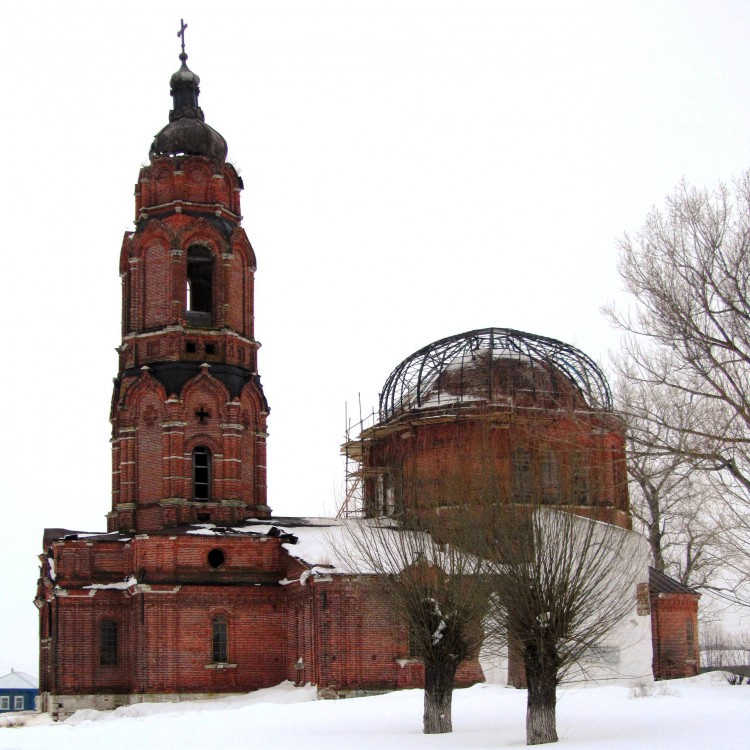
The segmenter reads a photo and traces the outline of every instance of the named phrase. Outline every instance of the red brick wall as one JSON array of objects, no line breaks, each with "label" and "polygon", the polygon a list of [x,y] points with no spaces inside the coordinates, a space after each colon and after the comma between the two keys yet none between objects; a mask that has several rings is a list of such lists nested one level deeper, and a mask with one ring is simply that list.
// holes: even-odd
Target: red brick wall
[{"label": "red brick wall", "polygon": [[[698,627],[698,594],[672,594],[662,593],[651,597],[651,616],[653,643],[653,670],[655,679],[666,679],[688,677],[698,674],[700,669]],[[692,647],[689,642],[688,622],[692,627]]]},{"label": "red brick wall", "polygon": [[[41,689],[58,694],[221,692],[247,691],[289,679],[341,691],[391,689],[423,685],[423,666],[409,660],[406,629],[395,621],[385,602],[373,594],[372,579],[335,576],[326,581],[307,577],[305,586],[298,582],[307,569],[286,555],[280,539],[197,535],[153,535],[136,538],[129,543],[75,540],[53,544],[57,590],[49,579],[40,593]],[[99,624],[103,618],[118,622],[119,646],[117,666],[99,666]],[[229,635],[229,665],[218,669],[211,661],[211,622],[218,614],[227,618]],[[477,661],[468,661],[459,668],[457,684],[471,684],[484,678]],[[134,573],[139,583],[125,590],[83,588],[93,583],[117,582]],[[225,554],[225,564],[213,569],[208,563],[208,552],[218,548]],[[276,582],[285,577],[296,581],[283,587]],[[294,668],[301,657],[303,669]]]},{"label": "red brick wall", "polygon": [[[284,574],[286,556],[278,539],[196,535],[136,537],[131,543],[70,540],[53,544],[57,590],[49,580],[39,609],[43,639],[41,668],[43,690],[71,694],[150,692],[223,692],[244,691],[279,683],[285,676],[284,589],[276,583]],[[119,665],[99,666],[99,622],[109,617],[119,623]],[[229,640],[229,667],[216,669],[211,660],[211,621],[217,614],[227,617]],[[136,575],[139,584],[124,590],[83,588],[92,584],[120,582],[128,575]],[[208,553],[216,548],[223,552],[226,560],[218,569],[208,565]],[[51,613],[53,626],[50,632],[48,619]]]},{"label": "red brick wall", "polygon": [[[402,417],[397,424],[374,428],[365,435],[363,465],[370,471],[365,481],[365,502],[369,512],[376,516],[381,510],[375,470],[388,474],[398,500],[407,512],[417,508],[419,513],[432,513],[441,506],[455,506],[457,496],[464,502],[467,497],[486,497],[487,487],[494,487],[500,499],[513,500],[513,452],[519,447],[529,450],[533,461],[539,450],[547,450],[556,457],[559,469],[558,495],[561,503],[575,508],[575,512],[630,528],[628,496],[624,470],[625,453],[622,425],[611,415],[581,412],[572,415],[567,412],[518,411],[497,405],[491,407],[468,408],[455,415],[425,419],[421,412]],[[571,505],[570,500],[574,458],[584,467],[589,490],[587,504]],[[534,484],[538,503],[543,488]]]},{"label": "red brick wall", "polygon": [[[377,585],[371,578],[334,576],[331,580],[309,579],[305,586],[294,583],[287,586],[287,619],[288,679],[300,682],[311,682],[319,687],[341,691],[374,690],[420,687],[424,685],[424,670],[422,665],[409,658],[407,629],[395,620],[387,604],[372,588]],[[485,679],[477,660],[463,662],[458,671],[456,681],[458,685],[468,685]],[[301,656],[304,669],[294,669]]]}]

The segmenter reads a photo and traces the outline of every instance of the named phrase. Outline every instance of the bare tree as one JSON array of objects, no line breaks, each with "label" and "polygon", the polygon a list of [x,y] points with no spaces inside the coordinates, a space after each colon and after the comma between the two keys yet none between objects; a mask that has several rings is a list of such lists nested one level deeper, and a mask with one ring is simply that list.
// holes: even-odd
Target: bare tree
[{"label": "bare tree", "polygon": [[349,561],[353,571],[366,571],[378,577],[372,594],[383,597],[395,615],[408,629],[411,655],[424,663],[425,677],[423,729],[425,734],[452,732],[452,695],[456,671],[463,660],[477,656],[484,637],[483,622],[487,609],[486,569],[481,559],[457,546],[438,542],[436,538],[425,532],[400,528],[392,519],[361,519],[345,522],[345,541],[335,545],[338,557]]},{"label": "bare tree", "polygon": [[[615,390],[616,406],[627,423],[627,462],[631,513],[637,529],[645,535],[649,542],[653,567],[692,587],[707,589],[715,588],[721,562],[715,520],[718,501],[714,488],[681,447],[688,447],[685,432],[670,426],[679,423],[679,414],[673,414],[673,401],[660,401],[653,389],[638,381],[621,378]],[[665,445],[675,446],[666,451]]]},{"label": "bare tree", "polygon": [[653,209],[635,238],[625,234],[619,244],[620,254],[619,271],[627,289],[636,299],[634,312],[627,315],[612,308],[605,310],[614,324],[626,332],[623,355],[618,362],[622,375],[653,390],[657,399],[674,404],[671,409],[651,415],[652,434],[665,442],[654,450],[684,456],[709,477],[726,501],[720,519],[732,552],[724,560],[739,578],[747,580],[750,569],[746,553],[750,532],[750,172],[745,172],[731,190],[722,184],[714,193],[681,184],[667,200],[665,210]]},{"label": "bare tree", "polygon": [[483,554],[494,561],[496,573],[492,578],[490,621],[498,638],[506,638],[510,649],[515,649],[523,661],[528,689],[526,724],[527,744],[534,745],[557,741],[556,720],[556,692],[558,684],[575,673],[586,674],[591,658],[627,644],[613,642],[613,632],[626,616],[634,614],[636,607],[636,585],[645,572],[641,540],[626,530],[578,516],[567,511],[545,507],[516,507],[504,508],[495,518]]}]

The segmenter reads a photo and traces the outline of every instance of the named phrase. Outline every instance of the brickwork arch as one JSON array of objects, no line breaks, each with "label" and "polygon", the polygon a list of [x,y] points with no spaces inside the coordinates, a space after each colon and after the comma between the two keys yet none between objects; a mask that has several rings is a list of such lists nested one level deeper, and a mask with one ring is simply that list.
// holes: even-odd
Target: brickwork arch
[{"label": "brickwork arch", "polygon": [[190,201],[206,203],[214,201],[212,185],[212,178],[215,171],[210,164],[201,160],[191,159],[186,162],[182,179],[182,188],[180,198]]},{"label": "brickwork arch", "polygon": [[178,247],[185,253],[191,245],[202,245],[210,249],[214,256],[220,255],[228,249],[228,241],[220,231],[212,224],[205,219],[201,218],[193,221],[187,226],[178,231],[176,239]]},{"label": "brickwork arch", "polygon": [[137,418],[141,410],[141,403],[147,395],[154,395],[163,405],[168,397],[165,390],[161,382],[151,375],[150,371],[145,367],[139,376],[133,380],[125,387],[121,391],[121,396],[119,404],[119,408],[130,408],[133,413]]},{"label": "brickwork arch", "polygon": [[203,405],[211,404],[213,412],[211,416],[211,421],[226,420],[226,404],[231,401],[231,396],[226,386],[219,380],[211,375],[208,367],[203,367],[200,373],[187,382],[183,388],[181,396],[187,418],[191,419],[191,415]]},{"label": "brickwork arch", "polygon": [[168,163],[163,163],[151,171],[150,178],[150,199],[148,202],[152,205],[166,205],[174,199],[175,191],[175,180],[174,169],[172,165]]}]

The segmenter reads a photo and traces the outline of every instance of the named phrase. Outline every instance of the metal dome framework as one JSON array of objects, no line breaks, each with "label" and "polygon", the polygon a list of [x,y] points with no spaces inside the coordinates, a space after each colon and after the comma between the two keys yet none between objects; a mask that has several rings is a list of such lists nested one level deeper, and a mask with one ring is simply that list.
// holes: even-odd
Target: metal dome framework
[{"label": "metal dome framework", "polygon": [[[478,329],[441,339],[422,348],[405,359],[394,369],[385,382],[379,401],[380,422],[386,422],[404,413],[429,406],[445,406],[477,401],[476,387],[472,387],[472,393],[464,392],[463,368],[476,368],[478,358],[485,357],[486,361],[494,363],[498,360],[513,360],[536,368],[558,373],[577,390],[591,410],[612,411],[612,395],[604,374],[593,360],[577,348],[555,339],[505,328]],[[450,370],[459,372],[459,392],[441,392],[439,378]],[[493,389],[493,366],[486,366],[486,401],[492,401]]]}]

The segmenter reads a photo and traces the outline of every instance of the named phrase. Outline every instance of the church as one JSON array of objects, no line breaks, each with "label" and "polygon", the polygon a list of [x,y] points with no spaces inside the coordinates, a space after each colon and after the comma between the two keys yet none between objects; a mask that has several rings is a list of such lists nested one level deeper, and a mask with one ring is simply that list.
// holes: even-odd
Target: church
[{"label": "church", "polygon": [[[81,708],[111,708],[137,702],[204,698],[272,686],[284,680],[317,685],[320,695],[337,697],[422,685],[422,666],[410,656],[408,633],[362,585],[364,573],[333,559],[328,542],[341,530],[341,519],[274,517],[267,502],[266,463],[268,406],[260,380],[254,324],[255,253],[241,224],[242,180],[228,161],[225,138],[207,124],[198,102],[200,78],[188,68],[183,38],[180,69],[170,77],[172,104],[168,123],[155,137],[135,188],[135,230],[124,235],[119,266],[122,283],[122,337],[111,405],[112,499],[105,533],[46,528],[36,600],[40,621],[40,708],[61,719]],[[586,354],[552,339],[499,328],[474,331],[430,344],[398,365],[384,387],[377,421],[343,446],[351,465],[350,490],[341,515],[359,518],[435,516],[450,511],[414,490],[439,472],[470,467],[489,449],[494,470],[518,503],[538,490],[554,506],[566,481],[573,483],[574,512],[630,531],[623,428],[613,412],[606,379]],[[679,600],[674,618],[660,620],[677,646],[670,651],[677,673],[697,667],[697,638],[683,638],[685,619],[696,634],[697,594],[689,590],[671,591],[662,579],[659,597],[633,594],[633,625],[642,635],[617,671],[639,676],[652,669],[651,610],[665,597]],[[461,665],[456,682],[464,686],[491,677],[518,684],[522,678],[512,663],[491,663],[480,656]],[[575,448],[562,454],[553,447],[562,435]],[[644,556],[642,581],[649,580]]]}]

